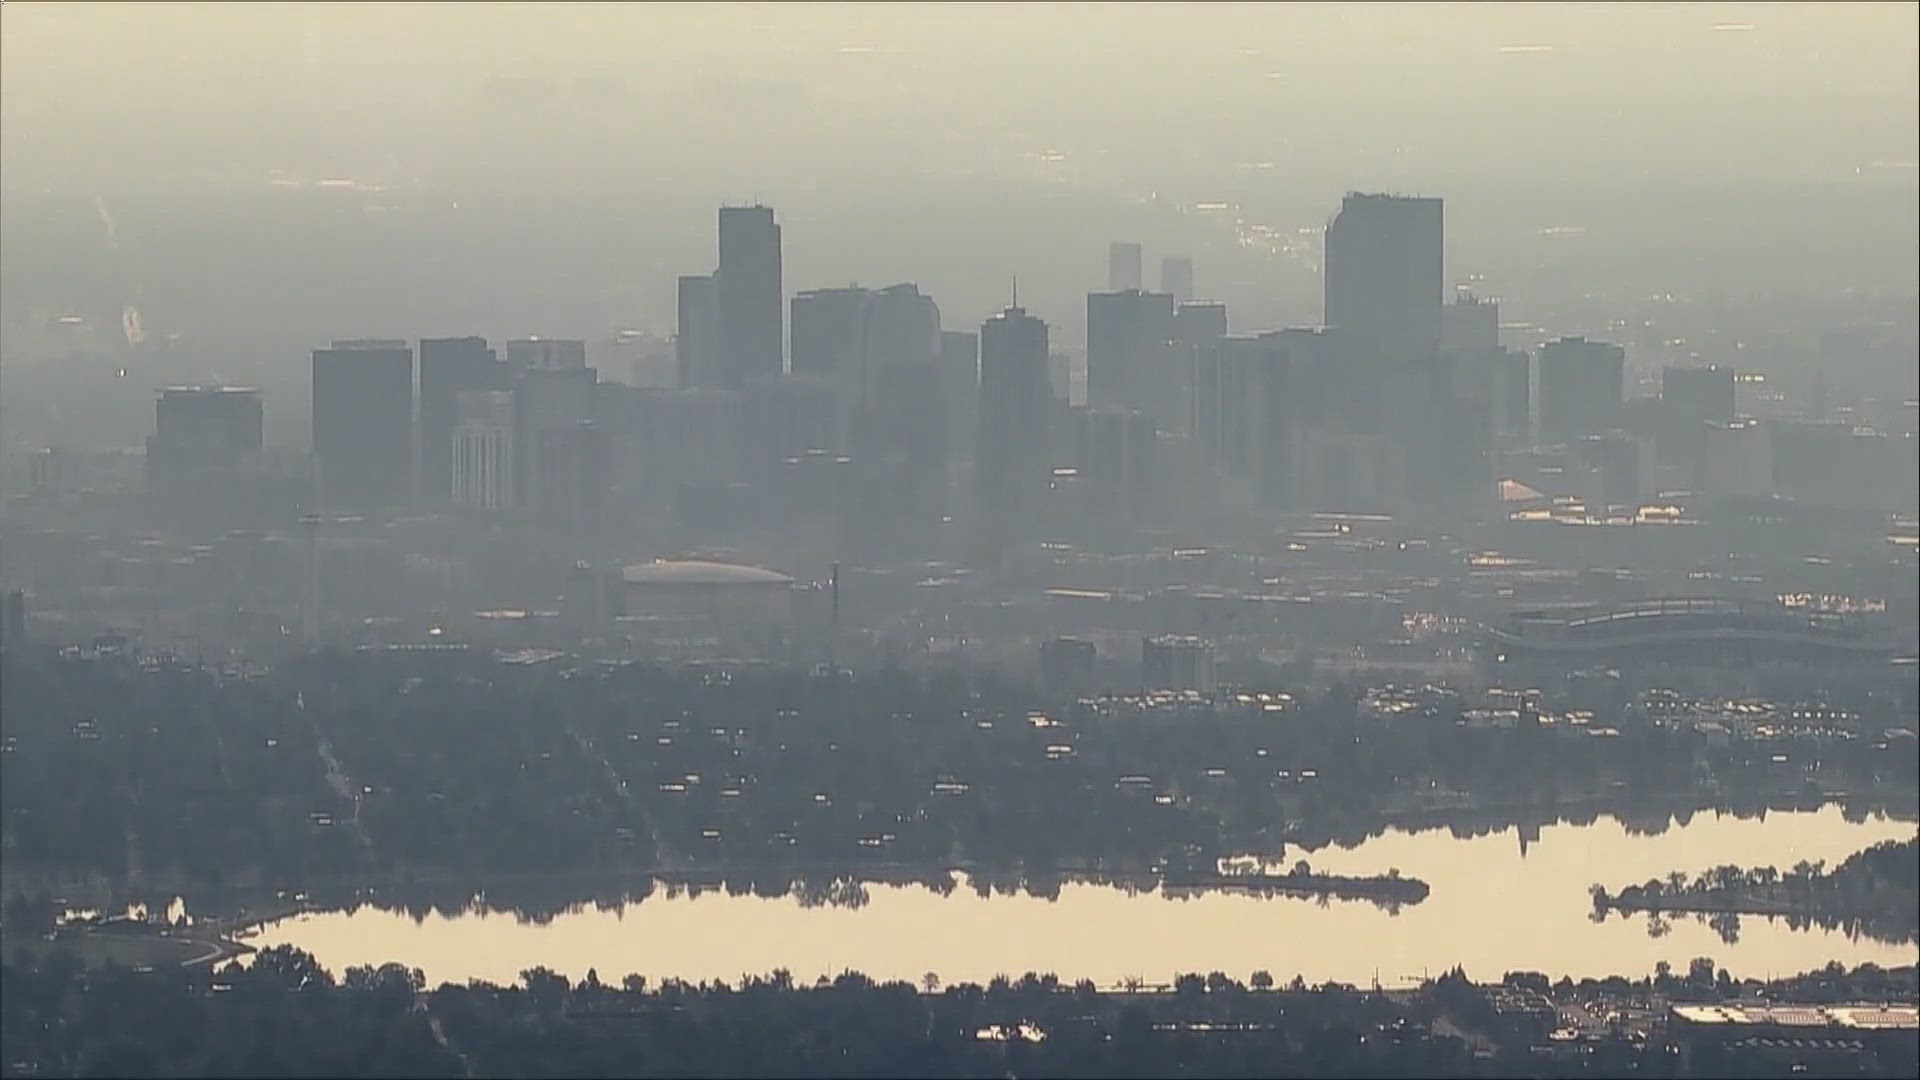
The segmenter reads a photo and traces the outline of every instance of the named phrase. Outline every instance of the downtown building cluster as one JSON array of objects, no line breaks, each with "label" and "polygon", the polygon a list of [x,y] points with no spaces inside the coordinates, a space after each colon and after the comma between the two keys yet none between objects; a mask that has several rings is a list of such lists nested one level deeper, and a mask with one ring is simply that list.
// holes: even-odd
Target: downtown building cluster
[{"label": "downtown building cluster", "polygon": [[[721,208],[715,270],[679,278],[672,388],[600,379],[583,340],[525,338],[496,347],[480,337],[337,341],[312,353],[312,456],[303,505],[326,513],[451,508],[524,517],[572,537],[606,539],[621,514],[670,511],[699,527],[766,526],[811,519],[872,555],[932,555],[991,567],[1019,543],[1112,541],[1188,523],[1294,511],[1341,511],[1470,521],[1521,511],[1633,519],[1660,494],[1721,498],[1797,494],[1888,467],[1895,442],[1837,421],[1758,421],[1742,414],[1735,388],[1748,379],[1725,364],[1665,369],[1657,396],[1632,398],[1624,348],[1575,336],[1544,342],[1532,353],[1504,345],[1497,303],[1461,292],[1448,302],[1442,200],[1353,192],[1325,228],[1322,324],[1235,333],[1223,303],[1195,298],[1192,259],[1162,257],[1159,290],[1145,289],[1140,244],[1112,244],[1107,289],[1086,295],[1085,400],[1080,401],[1049,322],[1015,302],[977,327],[947,328],[938,303],[913,284],[786,290],[780,225],[765,205]],[[183,503],[238,486],[261,447],[260,394],[246,389],[177,387],[161,391],[148,456],[149,485]]]}]

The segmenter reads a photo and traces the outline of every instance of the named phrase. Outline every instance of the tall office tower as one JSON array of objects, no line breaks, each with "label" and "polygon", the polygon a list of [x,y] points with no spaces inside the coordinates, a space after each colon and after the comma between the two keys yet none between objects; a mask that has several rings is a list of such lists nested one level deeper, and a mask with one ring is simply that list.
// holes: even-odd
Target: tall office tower
[{"label": "tall office tower", "polygon": [[1226,305],[1217,301],[1189,301],[1178,303],[1173,318],[1173,339],[1182,346],[1193,347],[1217,342],[1228,335],[1229,329]]},{"label": "tall office tower", "polygon": [[1144,288],[1143,279],[1143,258],[1141,244],[1134,242],[1112,242],[1109,249],[1109,278],[1108,289],[1113,292],[1140,291]]},{"label": "tall office tower", "polygon": [[1456,293],[1454,302],[1442,307],[1440,348],[1442,352],[1457,356],[1466,356],[1493,353],[1499,349],[1498,327],[1499,311],[1497,302],[1477,299],[1472,293],[1463,290]]},{"label": "tall office tower", "polygon": [[1177,434],[1192,434],[1196,388],[1194,382],[1201,349],[1227,338],[1229,328],[1225,304],[1217,301],[1193,302],[1178,303],[1172,321],[1172,344],[1168,361],[1173,371],[1169,374],[1171,395],[1169,405],[1178,411],[1159,420],[1161,429]]},{"label": "tall office tower", "polygon": [[1730,424],[1735,418],[1735,381],[1733,368],[1719,364],[1696,367],[1667,366],[1663,369],[1655,450],[1661,468],[1670,480],[1688,488],[1699,486],[1709,424]]},{"label": "tall office tower", "polygon": [[506,348],[506,366],[514,376],[535,370],[577,370],[586,368],[586,342],[580,339],[555,339],[540,337],[510,340]]},{"label": "tall office tower", "polygon": [[596,369],[583,367],[538,367],[527,370],[515,385],[515,497],[521,504],[538,508],[547,500],[540,488],[556,474],[540,460],[548,452],[547,431],[566,429],[593,419],[595,392],[598,382]]},{"label": "tall office tower", "polygon": [[678,278],[678,313],[675,345],[679,387],[684,388],[722,385],[717,368],[718,344],[718,310],[715,278],[710,275],[684,275]]},{"label": "tall office tower", "polygon": [[[863,385],[870,384],[882,368],[933,363],[939,353],[940,313],[936,302],[911,283],[901,283],[875,291],[870,299],[863,337],[863,369],[861,375]],[[867,385],[863,400],[871,397],[871,386]]]},{"label": "tall office tower", "polygon": [[1173,295],[1176,301],[1183,303],[1193,299],[1194,289],[1193,260],[1188,256],[1163,256],[1160,263],[1160,291]]},{"label": "tall office tower", "polygon": [[147,441],[146,470],[149,491],[177,500],[197,491],[214,494],[231,479],[231,472],[263,448],[263,411],[260,390],[235,387],[181,387],[162,388],[155,403],[155,432]]},{"label": "tall office tower", "polygon": [[539,428],[532,433],[537,444],[532,459],[530,502],[544,525],[583,540],[601,522],[606,503],[608,469],[606,429],[590,420],[583,419]]},{"label": "tall office tower", "polygon": [[1498,379],[1497,410],[1495,414],[1496,433],[1508,440],[1527,440],[1532,430],[1533,402],[1532,357],[1524,350],[1506,348],[1501,350],[1497,363]]},{"label": "tall office tower", "polygon": [[1324,324],[1366,336],[1389,360],[1423,360],[1440,346],[1442,314],[1444,243],[1443,200],[1350,192],[1325,234]]},{"label": "tall office tower", "polygon": [[781,240],[781,230],[770,207],[757,205],[719,209],[719,264],[716,276],[719,384],[737,388],[759,378],[777,376],[785,372]]},{"label": "tall office tower", "polygon": [[1698,490],[1701,494],[1716,499],[1766,496],[1774,491],[1774,469],[1773,444],[1768,431],[1758,420],[1734,420],[1726,424],[1707,422],[1703,462]]},{"label": "tall office tower", "polygon": [[944,404],[950,461],[974,460],[979,398],[979,338],[975,332],[943,330],[940,336],[941,357],[940,362],[942,395]]},{"label": "tall office tower", "polygon": [[483,337],[472,336],[455,338],[422,339],[419,344],[419,473],[422,495],[435,502],[452,497],[452,473],[453,431],[459,420],[457,397],[461,391],[505,389],[505,367]]},{"label": "tall office tower", "polygon": [[1170,294],[1127,291],[1087,295],[1087,395],[1089,405],[1146,410],[1164,428],[1183,420],[1186,365],[1176,362],[1173,348],[1175,304]]},{"label": "tall office tower", "polygon": [[1624,389],[1624,348],[1579,337],[1565,337],[1542,346],[1539,353],[1538,438],[1543,446],[1567,443],[1618,427]]},{"label": "tall office tower", "polygon": [[335,340],[330,348],[314,350],[312,357],[312,435],[318,503],[329,509],[367,509],[399,507],[412,491],[413,433],[413,350],[403,341],[375,340]]},{"label": "tall office tower", "polygon": [[1630,517],[1635,515],[1644,493],[1645,483],[1639,440],[1620,430],[1585,436],[1578,445],[1576,460],[1587,472],[1588,488],[1583,494],[1589,515],[1604,517],[1615,511]]},{"label": "tall office tower", "polygon": [[1281,334],[1227,337],[1196,349],[1191,427],[1201,460],[1219,488],[1235,504],[1287,509],[1291,500],[1294,388],[1289,385],[1290,355]]},{"label": "tall office tower", "polygon": [[515,394],[506,390],[464,389],[455,392],[456,423],[449,437],[450,495],[455,505],[488,510],[502,510],[515,506]]},{"label": "tall office tower", "polygon": [[1151,416],[1143,412],[1109,407],[1074,409],[1078,430],[1074,432],[1080,477],[1098,492],[1104,504],[1120,512],[1116,522],[1131,522],[1155,509],[1159,494],[1158,431]]},{"label": "tall office tower", "polygon": [[876,384],[888,367],[932,364],[939,354],[939,306],[910,282],[876,290],[855,287],[815,290],[798,293],[791,302],[791,365],[793,373],[830,378],[843,389],[849,400],[864,408],[873,402]]},{"label": "tall office tower", "polygon": [[1142,686],[1148,690],[1193,690],[1209,694],[1217,689],[1215,670],[1215,648],[1213,642],[1194,636],[1163,635],[1146,638],[1142,645]]},{"label": "tall office tower", "polygon": [[796,294],[790,303],[791,323],[791,372],[795,374],[843,380],[850,385],[856,382],[862,358],[863,336],[872,294],[866,287],[849,287],[809,290]]},{"label": "tall office tower", "polygon": [[974,482],[985,558],[997,559],[1006,544],[1015,539],[1020,523],[1031,514],[1047,470],[1048,420],[1052,398],[1047,372],[1049,334],[1047,324],[1018,307],[1011,307],[983,323],[980,334],[980,378],[979,431]]}]

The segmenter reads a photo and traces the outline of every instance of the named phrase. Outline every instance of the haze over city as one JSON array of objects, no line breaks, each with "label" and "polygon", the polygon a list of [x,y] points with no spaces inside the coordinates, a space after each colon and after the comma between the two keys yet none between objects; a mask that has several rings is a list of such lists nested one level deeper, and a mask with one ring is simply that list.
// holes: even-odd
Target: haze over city
[{"label": "haze over city", "polygon": [[0,1002],[0,1075],[350,1075],[1910,1075],[1920,1039],[1920,685],[1920,11],[1912,4],[7,4],[0,16]]}]

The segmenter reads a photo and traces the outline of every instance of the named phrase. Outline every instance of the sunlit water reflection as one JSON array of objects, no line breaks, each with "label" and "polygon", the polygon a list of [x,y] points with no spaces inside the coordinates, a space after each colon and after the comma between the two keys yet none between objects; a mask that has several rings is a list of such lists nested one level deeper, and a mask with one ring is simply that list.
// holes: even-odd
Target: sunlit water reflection
[{"label": "sunlit water reflection", "polygon": [[1067,884],[1055,902],[1027,895],[981,897],[963,885],[944,897],[920,886],[869,885],[863,907],[803,906],[797,897],[655,895],[608,912],[587,907],[536,925],[502,912],[413,917],[375,907],[304,914],[265,925],[248,941],[257,948],[286,943],[308,950],[330,969],[392,961],[423,969],[431,984],[476,978],[505,983],[538,964],[578,979],[593,967],[607,981],[635,971],[650,978],[725,979],[784,967],[804,981],[853,969],[878,978],[984,981],[1034,971],[1115,986],[1130,978],[1165,983],[1177,972],[1222,970],[1241,979],[1262,968],[1280,977],[1396,985],[1460,963],[1475,977],[1527,969],[1574,976],[1645,975],[1662,959],[1683,970],[1693,957],[1706,956],[1740,976],[1792,973],[1833,962],[1892,965],[1920,962],[1920,949],[1747,915],[1737,943],[1727,945],[1703,920],[1680,918],[1659,938],[1649,936],[1644,915],[1591,921],[1590,885],[1618,886],[1720,864],[1789,866],[1803,859],[1835,863],[1871,843],[1914,836],[1915,823],[1877,816],[1851,824],[1831,805],[1817,812],[1775,812],[1748,820],[1706,812],[1657,836],[1633,835],[1616,819],[1546,826],[1523,854],[1516,829],[1460,840],[1442,830],[1387,833],[1351,848],[1288,853],[1320,871],[1364,876],[1396,868],[1433,886],[1426,901],[1391,914],[1372,904],[1212,893],[1184,899],[1087,884]]}]

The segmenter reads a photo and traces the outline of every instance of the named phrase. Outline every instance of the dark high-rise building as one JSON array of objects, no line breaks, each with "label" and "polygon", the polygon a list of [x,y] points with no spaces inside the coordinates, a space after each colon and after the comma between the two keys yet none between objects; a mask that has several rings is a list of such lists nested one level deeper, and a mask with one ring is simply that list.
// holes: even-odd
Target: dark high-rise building
[{"label": "dark high-rise building", "polygon": [[1498,328],[1499,311],[1497,302],[1478,299],[1469,293],[1463,292],[1455,296],[1455,301],[1442,309],[1440,346],[1442,351],[1457,357],[1476,356],[1496,352],[1499,348]]},{"label": "dark high-rise building", "polygon": [[1660,464],[1669,476],[1688,488],[1700,486],[1710,424],[1727,425],[1735,420],[1735,381],[1733,368],[1721,364],[1696,367],[1669,366],[1663,369],[1655,447]]},{"label": "dark high-rise building", "polygon": [[1141,244],[1133,242],[1112,242],[1109,251],[1109,291],[1117,292],[1128,291],[1139,291],[1144,288],[1142,263],[1143,257]]},{"label": "dark high-rise building", "polygon": [[781,230],[770,207],[758,206],[724,207],[719,210],[719,266],[715,276],[718,326],[717,384],[736,388],[760,378],[777,376],[785,372],[784,349],[785,342],[782,279]]},{"label": "dark high-rise building", "polygon": [[586,367],[586,342],[581,339],[558,339],[539,337],[509,340],[506,347],[506,365],[514,377],[533,370],[578,370]]},{"label": "dark high-rise building", "polygon": [[944,401],[949,454],[952,460],[973,460],[979,400],[979,338],[975,332],[943,330],[940,336],[940,361],[942,396]]},{"label": "dark high-rise building", "polygon": [[1049,336],[1047,323],[1015,306],[984,322],[980,334],[980,374],[979,437],[976,452],[975,489],[987,555],[996,558],[1031,508],[1047,471],[1048,421],[1053,399],[1047,373]]},{"label": "dark high-rise building", "polygon": [[1579,337],[1565,337],[1542,346],[1539,354],[1538,437],[1543,446],[1568,443],[1618,427],[1624,389],[1624,348]]},{"label": "dark high-rise building", "polygon": [[1696,425],[1704,422],[1729,423],[1735,418],[1735,373],[1730,366],[1714,364],[1694,367],[1668,366],[1663,369],[1661,399],[1664,411],[1670,416]]},{"label": "dark high-rise building", "polygon": [[1187,364],[1177,363],[1173,351],[1175,306],[1171,294],[1123,291],[1087,295],[1087,398],[1090,405],[1138,409],[1149,413],[1164,427],[1184,419],[1183,394]]},{"label": "dark high-rise building", "polygon": [[795,296],[791,304],[791,365],[793,373],[830,378],[841,387],[849,400],[865,408],[873,403],[877,383],[886,376],[886,368],[931,365],[939,355],[939,306],[910,282],[876,290],[854,287],[806,291]]},{"label": "dark high-rise building", "polygon": [[1584,436],[1577,445],[1576,462],[1585,472],[1586,487],[1581,491],[1590,516],[1605,517],[1611,508],[1622,508],[1629,517],[1635,513],[1642,495],[1643,479],[1638,441],[1623,432],[1614,431]]},{"label": "dark high-rise building", "polygon": [[1444,248],[1443,204],[1441,199],[1350,193],[1325,233],[1324,323],[1364,336],[1390,360],[1421,360],[1438,349],[1441,338]]},{"label": "dark high-rise building", "polygon": [[529,367],[515,385],[515,498],[524,505],[540,507],[550,502],[542,487],[564,473],[566,465],[551,465],[542,460],[553,445],[565,461],[573,460],[569,434],[556,442],[547,437],[550,431],[570,432],[593,419],[597,371],[586,366]]},{"label": "dark high-rise building", "polygon": [[459,421],[458,396],[462,391],[505,390],[506,369],[483,337],[470,336],[456,338],[422,339],[419,344],[419,472],[422,494],[434,502],[451,499],[453,490],[453,432]]},{"label": "dark high-rise building", "polygon": [[855,383],[861,363],[864,331],[872,292],[864,287],[849,287],[801,291],[790,301],[791,369],[793,374],[823,377]]},{"label": "dark high-rise building", "polygon": [[177,498],[194,489],[216,488],[228,479],[224,474],[263,448],[263,407],[258,389],[231,387],[167,387],[158,393],[155,409],[155,434],[148,439],[146,464],[148,488],[156,493]]},{"label": "dark high-rise building", "polygon": [[679,386],[683,388],[723,385],[716,367],[718,351],[718,304],[715,278],[710,275],[683,275],[678,280],[678,314],[675,347]]},{"label": "dark high-rise building", "polygon": [[320,504],[330,509],[368,509],[397,507],[405,503],[412,491],[413,435],[413,350],[403,341],[373,340],[335,341],[330,348],[315,350],[312,355],[312,433],[316,486]]},{"label": "dark high-rise building", "polygon": [[1496,432],[1510,439],[1526,439],[1530,436],[1532,421],[1532,358],[1523,350],[1507,348],[1501,351],[1497,365],[1500,378],[1498,396],[1501,409],[1495,414]]},{"label": "dark high-rise building", "polygon": [[1179,302],[1173,317],[1173,339],[1181,346],[1191,348],[1219,341],[1228,335],[1229,328],[1225,304],[1217,301]]},{"label": "dark high-rise building", "polygon": [[1194,275],[1192,258],[1183,256],[1163,256],[1160,265],[1160,291],[1173,295],[1176,301],[1182,303],[1192,300],[1194,295]]}]

